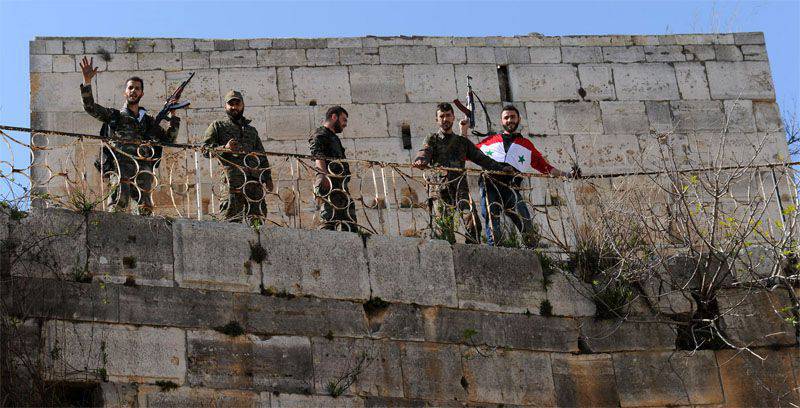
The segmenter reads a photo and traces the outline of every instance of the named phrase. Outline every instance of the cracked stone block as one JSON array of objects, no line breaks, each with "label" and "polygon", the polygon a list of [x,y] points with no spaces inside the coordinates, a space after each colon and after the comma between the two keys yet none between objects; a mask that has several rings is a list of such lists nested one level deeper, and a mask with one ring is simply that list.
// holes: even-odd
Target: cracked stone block
[{"label": "cracked stone block", "polygon": [[560,406],[619,406],[620,403],[614,376],[614,369],[611,356],[607,354],[593,355],[580,355],[560,354],[552,353],[551,361],[556,399],[553,405]]},{"label": "cracked stone block", "polygon": [[635,63],[631,64],[614,65],[613,71],[617,97],[620,100],[674,100],[679,99],[679,95],[674,68],[668,64],[658,63],[651,63],[645,64]]},{"label": "cracked stone block", "polygon": [[400,364],[400,350],[395,342],[364,339],[332,338],[313,338],[312,343],[316,393],[324,394],[330,391],[327,388],[329,384],[349,375],[354,379],[354,383],[345,391],[345,395],[370,395],[386,397],[403,397],[402,374]]},{"label": "cracked stone block", "polygon": [[771,72],[767,61],[750,61],[728,62],[708,61],[706,67],[712,99],[745,99],[775,101],[775,92],[771,77]]},{"label": "cracked stone block", "polygon": [[[451,345],[442,345],[430,343],[407,343],[399,343],[401,354],[400,358],[403,375],[403,387],[408,398],[419,398],[431,400],[454,400],[463,401],[467,399],[467,394],[460,382],[462,375],[461,353],[459,346]],[[417,381],[421,378],[425,378],[425,381]]]},{"label": "cracked stone block", "polygon": [[467,385],[468,400],[472,402],[527,405],[540,406],[556,406],[556,398],[550,358],[547,353],[543,353],[515,350],[476,348],[462,346],[462,353],[464,361],[464,378]]}]

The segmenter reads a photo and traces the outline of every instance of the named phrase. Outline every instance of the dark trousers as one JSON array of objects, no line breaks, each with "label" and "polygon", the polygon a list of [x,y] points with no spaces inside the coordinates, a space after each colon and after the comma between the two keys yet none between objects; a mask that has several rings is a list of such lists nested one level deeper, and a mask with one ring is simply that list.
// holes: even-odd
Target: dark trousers
[{"label": "dark trousers", "polygon": [[501,219],[502,215],[508,216],[516,228],[521,232],[525,245],[530,246],[539,240],[534,236],[537,234],[528,208],[519,191],[509,186],[487,180],[481,179],[479,183],[481,198],[481,212],[484,219],[488,245],[492,245],[503,242],[504,234]]},{"label": "dark trousers", "polygon": [[[350,194],[348,184],[350,177],[349,175],[340,177],[329,175],[320,175],[317,180],[314,189],[319,211],[320,229],[359,232],[355,203]],[[322,188],[322,177],[327,177],[330,182],[331,187],[329,190]]]},{"label": "dark trousers", "polygon": [[240,222],[246,219],[265,217],[267,213],[266,198],[267,191],[263,184],[266,180],[266,175],[267,169],[241,169],[238,167],[226,166],[226,175],[229,189],[227,198],[220,203],[220,209],[223,211],[225,219],[232,222]]}]

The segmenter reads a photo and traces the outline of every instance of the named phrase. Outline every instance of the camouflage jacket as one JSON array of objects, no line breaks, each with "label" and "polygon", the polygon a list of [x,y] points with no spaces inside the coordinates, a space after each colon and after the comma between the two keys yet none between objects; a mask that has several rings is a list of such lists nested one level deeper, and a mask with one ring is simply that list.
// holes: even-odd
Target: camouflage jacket
[{"label": "camouflage jacket", "polygon": [[[94,102],[91,85],[85,85],[81,84],[80,89],[85,111],[98,120],[109,125],[117,138],[135,141],[150,141],[164,143],[172,143],[176,140],[181,120],[177,117],[171,118],[169,127],[166,131],[160,126],[155,124],[155,119],[147,113],[145,109],[140,108],[138,116],[126,108],[122,110],[104,107]],[[137,156],[137,145],[133,144],[113,142],[115,147],[133,156]]]},{"label": "camouflage jacket", "polygon": [[422,160],[428,165],[455,168],[465,168],[465,161],[469,160],[483,168],[489,170],[501,171],[506,165],[496,162],[482,152],[468,139],[453,133],[447,134],[440,131],[427,137],[424,142],[423,147],[419,150],[417,158]]},{"label": "camouflage jacket", "polygon": [[[339,137],[334,132],[323,126],[319,126],[311,135],[308,141],[311,156],[338,159],[346,159],[345,148],[344,148]],[[346,176],[351,174],[348,162],[335,163],[329,163],[329,172],[335,174]]]},{"label": "camouflage jacket", "polygon": [[[264,169],[270,167],[267,156],[262,154],[256,155],[248,155],[248,153],[261,153],[266,152],[256,129],[250,125],[251,120],[241,117],[237,122],[229,118],[222,120],[218,120],[210,124],[205,133],[204,147],[208,148],[223,147],[232,139],[238,143],[239,147],[244,153],[220,153],[219,156],[223,165],[228,169],[240,167]],[[266,176],[271,176],[267,171]]]}]

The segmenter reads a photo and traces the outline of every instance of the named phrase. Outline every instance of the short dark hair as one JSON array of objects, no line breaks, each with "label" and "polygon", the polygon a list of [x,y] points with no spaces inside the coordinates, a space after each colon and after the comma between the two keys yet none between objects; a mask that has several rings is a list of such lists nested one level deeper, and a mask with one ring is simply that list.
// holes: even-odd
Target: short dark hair
[{"label": "short dark hair", "polygon": [[342,107],[337,105],[330,108],[326,111],[326,114],[325,119],[327,120],[331,119],[333,115],[335,115],[340,116],[342,113],[349,116],[348,112]]},{"label": "short dark hair", "polygon": [[444,112],[452,112],[453,110],[453,108],[451,104],[447,102],[442,102],[437,105],[437,111]]},{"label": "short dark hair", "polygon": [[139,82],[141,86],[142,92],[144,89],[144,84],[143,80],[139,77],[137,76],[133,76],[126,79],[125,84],[127,87],[127,83],[131,81]]},{"label": "short dark hair", "polygon": [[501,113],[504,111],[512,111],[516,112],[518,116],[521,116],[519,111],[514,105],[508,104],[510,105],[505,105],[502,110]]}]

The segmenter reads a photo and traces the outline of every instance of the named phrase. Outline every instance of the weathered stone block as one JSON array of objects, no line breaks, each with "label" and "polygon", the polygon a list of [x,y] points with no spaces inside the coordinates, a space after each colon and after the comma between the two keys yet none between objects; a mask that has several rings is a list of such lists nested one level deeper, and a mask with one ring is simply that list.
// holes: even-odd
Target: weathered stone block
[{"label": "weathered stone block", "polygon": [[733,33],[735,44],[765,44],[763,32],[743,32],[741,33]]},{"label": "weathered stone block", "polygon": [[308,392],[313,388],[313,367],[310,341],[306,337],[276,336],[265,338],[249,334],[233,337],[213,331],[188,331],[186,335],[187,370],[186,375],[187,383],[193,386],[202,386],[214,388],[243,389],[261,391],[293,392],[297,393]]},{"label": "weathered stone block", "polygon": [[[501,102],[500,90],[496,65],[483,64],[479,65],[455,65],[456,93],[462,100],[468,91],[467,86],[467,76],[471,76],[473,89],[481,98],[484,103]],[[454,129],[458,126],[456,122]]]},{"label": "weathered stone block", "polygon": [[41,55],[37,54],[31,54],[29,58],[29,62],[30,72],[53,72],[53,56],[44,54]]},{"label": "weathered stone block", "polygon": [[569,316],[573,317],[588,316],[594,316],[596,312],[596,308],[588,285],[580,281],[572,275],[559,273],[556,273],[549,276],[550,283],[547,288],[547,298],[552,307],[552,314],[556,316]]},{"label": "weathered stone block", "polygon": [[452,98],[456,93],[454,70],[453,65],[404,65],[404,80],[407,98],[409,102],[438,102]]},{"label": "weathered stone block", "polygon": [[266,116],[266,131],[265,136],[270,139],[287,140],[307,140],[309,134],[312,129],[312,123],[317,123],[313,117],[314,107],[306,106],[271,106],[267,109]]},{"label": "weathered stone block", "polygon": [[367,254],[370,271],[369,278],[373,296],[392,302],[414,303],[425,305],[438,305],[457,306],[455,278],[453,267],[453,255],[450,245],[444,241],[389,237],[374,235],[367,240]]},{"label": "weathered stone block", "polygon": [[591,134],[603,134],[603,125],[599,103],[595,102],[568,102],[566,103],[556,103],[555,106],[559,132],[562,134],[572,134],[576,133]]},{"label": "weathered stone block", "polygon": [[464,373],[469,401],[474,402],[544,406],[555,406],[555,392],[550,357],[547,353],[538,353],[526,351],[495,349],[476,349],[462,346]]},{"label": "weathered stone block", "polygon": [[263,334],[278,334],[312,336],[324,336],[330,333],[337,336],[361,337],[367,334],[366,322],[362,305],[357,303],[311,298],[290,298],[279,293],[275,293],[270,296],[256,294],[236,293],[234,297],[235,320],[243,325],[247,332]]},{"label": "weathered stone block", "polygon": [[436,64],[436,49],[429,46],[390,46],[388,47],[379,47],[380,64]]},{"label": "weathered stone block", "polygon": [[631,64],[615,65],[613,69],[617,98],[621,100],[673,100],[680,99],[674,69],[670,65],[659,63],[649,64]]},{"label": "weathered stone block", "polygon": [[728,100],[723,101],[725,112],[726,124],[725,128],[730,132],[756,132],[756,126],[753,111],[753,104],[751,100]]},{"label": "weathered stone block", "polygon": [[674,63],[678,85],[682,99],[689,100],[706,100],[710,99],[708,84],[705,69],[702,63],[696,63],[687,62],[683,63]]},{"label": "weathered stone block", "polygon": [[744,60],[751,60],[764,61],[768,60],[767,51],[765,45],[741,45],[741,51],[744,57]]},{"label": "weathered stone block", "polygon": [[649,124],[645,109],[644,103],[640,102],[627,102],[603,101],[599,105],[602,113],[602,124],[606,134],[636,134],[647,133],[649,129]]},{"label": "weathered stone block", "polygon": [[137,406],[137,401],[138,385],[134,384],[130,384],[110,382],[104,382],[99,384],[93,395],[94,398],[99,398],[99,401],[95,400],[105,407],[113,408],[132,407]]},{"label": "weathered stone block", "polygon": [[783,122],[778,105],[771,102],[753,102],[753,107],[756,127],[759,132],[783,132]]},{"label": "weathered stone block", "polygon": [[313,48],[306,51],[307,58],[309,65],[318,66],[333,65],[337,65],[339,62],[339,50],[335,48],[325,49]]},{"label": "weathered stone block", "polygon": [[44,40],[46,54],[63,54],[63,40]]},{"label": "weathered stone block", "polygon": [[2,291],[7,294],[6,308],[9,313],[22,318],[33,317],[52,318],[72,320],[114,322],[118,321],[119,302],[118,287],[99,283],[81,283],[49,279],[27,278],[14,278],[5,283]]},{"label": "weathered stone block", "polygon": [[706,67],[712,99],[748,99],[774,101],[775,93],[771,78],[771,74],[768,62],[761,61],[724,62],[708,61]]},{"label": "weathered stone block", "polygon": [[[107,63],[107,70],[113,71],[122,70],[138,70],[138,54],[114,54],[110,55],[111,59]],[[80,72],[80,68],[78,65],[75,72]],[[80,59],[76,59],[76,64],[80,63]],[[183,56],[181,57],[185,65],[186,62]]]},{"label": "weathered stone block", "polygon": [[362,398],[345,396],[333,397],[325,395],[313,395],[291,394],[282,393],[277,395],[273,394],[262,393],[262,400],[268,398],[271,400],[271,407],[278,408],[294,408],[334,406],[344,408],[360,408],[366,406]]},{"label": "weathered stone block", "polygon": [[[379,104],[353,104],[349,105],[341,105],[348,111],[348,125],[341,134],[341,138],[385,138],[390,137],[387,127],[387,118],[384,106]],[[324,117],[326,106],[319,107],[313,118],[320,118]],[[378,160],[376,156],[369,159]],[[348,153],[348,157],[352,156],[353,153]]]},{"label": "weathered stone block", "polygon": [[76,63],[74,55],[53,55],[53,72],[75,72]]},{"label": "weathered stone block", "polygon": [[400,351],[395,342],[363,339],[326,338],[313,338],[312,343],[314,368],[315,388],[317,393],[324,394],[329,392],[328,384],[347,381],[350,377],[355,381],[344,393],[348,395],[369,395],[389,397],[403,397],[403,377],[400,364]]},{"label": "weathered stone block", "polygon": [[620,46],[616,47],[602,47],[604,61],[609,62],[616,62],[625,63],[640,62],[645,60],[645,54],[642,46]]},{"label": "weathered stone block", "polygon": [[234,319],[233,306],[233,294],[225,292],[204,291],[191,289],[175,288],[165,288],[145,286],[123,286],[118,288],[120,300],[125,306],[120,309],[120,322],[129,324],[183,327],[192,328],[210,328],[223,326]]},{"label": "weathered stone block", "polygon": [[603,174],[629,171],[636,168],[636,164],[641,162],[640,153],[641,152],[637,137],[633,135],[618,135],[612,140],[608,140],[611,138],[600,138],[595,135],[577,134],[573,136],[574,146],[577,152],[577,156],[582,159],[582,167],[591,168],[594,174]]},{"label": "weathered stone block", "polygon": [[585,100],[611,100],[616,99],[613,80],[612,71],[611,67],[600,65],[585,65],[579,65],[578,69],[581,85],[586,92]]},{"label": "weathered stone block", "polygon": [[562,46],[590,46],[607,45],[611,45],[611,36],[584,35],[586,36],[575,35],[577,36],[566,36],[560,37]]},{"label": "weathered stone block", "polygon": [[495,63],[495,58],[494,49],[490,47],[466,47],[467,62],[472,64]]},{"label": "weathered stone block", "polygon": [[675,347],[676,327],[667,324],[628,322],[623,320],[586,318],[580,320],[580,327],[581,337],[591,352],[596,353],[626,351],[642,351],[673,350]]},{"label": "weathered stone block", "polygon": [[403,66],[359,65],[354,65],[349,68],[350,76],[350,86],[353,103],[381,103],[406,102],[405,86],[403,76]]},{"label": "weathered stone block", "polygon": [[396,340],[425,341],[425,336],[423,316],[423,310],[436,310],[433,308],[422,308],[417,305],[409,305],[397,303],[390,304],[387,308],[370,313],[368,317],[369,331],[371,336],[375,338],[387,338]]},{"label": "weathered stone block", "polygon": [[525,105],[527,116],[528,127],[530,131],[535,134],[553,135],[558,134],[558,130],[556,117],[555,104],[551,102],[527,102]]},{"label": "weathered stone block", "polygon": [[[258,242],[258,236],[250,227],[240,224],[194,221],[186,219],[173,222],[173,245],[175,257],[175,280],[178,286],[201,289],[258,292],[261,278],[259,264],[251,260],[250,245]],[[209,258],[216,260],[213,265],[208,263]]]},{"label": "weathered stone block", "polygon": [[[535,253],[531,251],[457,244],[453,246],[453,254],[459,303],[460,307],[523,313],[527,310],[538,310],[540,303],[545,297],[541,268]],[[497,269],[496,265],[503,265],[502,271]]]},{"label": "weathered stone block", "polygon": [[[430,343],[399,343],[401,354],[401,361],[403,376],[403,388],[407,397],[434,400],[457,400],[462,401],[466,399],[466,392],[460,383],[462,376],[461,354],[458,346],[452,345],[441,345]],[[418,381],[424,377],[427,381]]]},{"label": "weathered stone block", "polygon": [[797,349],[787,349],[777,350],[757,349],[752,351],[760,357],[753,356],[746,351],[730,350],[716,350],[716,355],[727,406],[790,406],[800,404],[800,393],[797,388],[798,384],[792,369],[792,358],[797,358]]},{"label": "weathered stone block", "polygon": [[509,84],[515,100],[522,101],[557,101],[569,99],[579,99],[578,92],[580,85],[577,74],[577,69],[571,65],[550,65],[538,64],[536,65],[513,65],[509,67]]},{"label": "weathered stone block", "polygon": [[254,50],[235,50],[231,48],[230,50],[219,50],[211,52],[210,57],[210,67],[215,68],[248,67],[257,67],[257,52]]},{"label": "weathered stone block", "polygon": [[785,318],[789,317],[788,309],[790,305],[788,298],[785,294],[778,292],[750,292],[746,290],[722,290],[717,297],[719,311],[723,321],[722,330],[734,344],[744,347],[755,347],[775,345],[791,346],[797,344],[792,325]]},{"label": "weathered stone block", "polygon": [[160,69],[166,71],[174,71],[182,69],[181,57],[181,53],[139,53],[137,56],[139,69],[146,70],[156,70]]},{"label": "weathered stone block", "polygon": [[687,61],[703,61],[714,60],[716,56],[715,50],[713,45],[684,45],[684,53]]},{"label": "weathered stone block", "polygon": [[683,52],[683,47],[679,45],[669,45],[667,46],[644,46],[643,49],[645,56],[646,62],[664,62],[685,61],[686,58]]},{"label": "weathered stone block", "polygon": [[297,44],[296,39],[292,38],[275,38],[272,42],[273,48],[280,49],[288,49],[297,48]]},{"label": "weathered stone block", "polygon": [[313,100],[320,104],[332,104],[351,103],[350,87],[348,71],[347,67],[335,66],[329,67],[306,67],[296,68],[293,72],[293,81],[296,101],[298,105],[306,105]]},{"label": "weathered stone block", "polygon": [[380,62],[379,49],[376,47],[360,48],[339,48],[340,61],[341,65],[373,64],[379,64]]},{"label": "weathered stone block", "polygon": [[369,286],[367,266],[361,239],[357,234],[326,231],[309,231],[286,228],[271,228],[261,230],[261,243],[267,252],[267,257],[263,264],[263,287],[268,288],[273,287],[278,291],[286,291],[296,294],[305,294],[328,298],[365,300],[369,298]]},{"label": "weathered stone block", "polygon": [[327,47],[327,39],[323,38],[298,38],[294,41],[296,41],[296,47],[299,48],[314,49],[323,48]]},{"label": "weathered stone block", "polygon": [[596,46],[561,46],[562,62],[567,63],[598,63],[603,62],[603,54],[601,48]]},{"label": "weathered stone block", "polygon": [[182,38],[176,38],[172,40],[172,51],[177,52],[194,52],[194,39]]},{"label": "weathered stone block", "polygon": [[343,38],[327,38],[327,46],[331,48],[358,48],[362,47],[362,39],[359,37],[347,37]]},{"label": "weathered stone block", "polygon": [[[191,71],[195,73],[190,86],[186,87],[182,95],[185,100],[191,100],[193,108],[220,108],[223,106],[221,101],[222,97],[219,90],[219,70],[215,69],[197,69]],[[184,81],[188,78],[190,70],[166,73],[167,92],[171,93],[175,89]],[[152,106],[161,106],[164,100],[160,98],[160,103],[151,105]]]},{"label": "weathered stone block", "polygon": [[85,49],[85,53],[90,54],[99,54],[105,52],[113,53],[116,52],[116,42],[112,39],[99,39],[95,40],[86,40],[84,43]]},{"label": "weathered stone block", "polygon": [[229,69],[220,70],[220,92],[224,94],[229,90],[236,90],[241,92],[245,100],[246,107],[276,105],[279,103],[276,71],[275,68],[231,68]]},{"label": "weathered stone block", "polygon": [[124,382],[165,380],[183,384],[186,373],[186,356],[185,333],[181,330],[173,328],[163,328],[141,327],[87,323],[73,323],[53,320],[45,323],[43,332],[47,370],[56,378],[68,379],[93,379],[98,380],[105,376],[112,381]]},{"label": "weathered stone block", "polygon": [[277,86],[279,98],[279,102],[294,102],[294,93],[292,75],[291,68],[287,67],[277,67]]},{"label": "weathered stone block", "polygon": [[714,352],[709,350],[690,352],[642,352],[620,353],[612,355],[621,406],[645,406],[719,404],[725,402],[721,387]]},{"label": "weathered stone block", "polygon": [[[82,110],[82,104],[79,91],[73,93],[63,91],[67,89],[75,89],[82,80],[81,74],[77,73],[70,73],[30,72],[31,95],[30,110],[42,112],[49,111],[77,111]],[[105,73],[102,75],[98,76],[98,82],[102,78],[110,73]],[[120,84],[118,90],[123,86]]]},{"label": "weathered stone block", "polygon": [[540,63],[561,63],[561,52],[560,47],[529,47],[530,58],[530,62],[535,64]]},{"label": "weathered stone block", "polygon": [[743,57],[742,53],[738,47],[734,45],[715,45],[716,61],[742,61]]},{"label": "weathered stone block", "polygon": [[560,37],[549,37],[543,36],[537,33],[532,33],[532,35],[519,37],[520,45],[523,46],[535,47],[544,46],[561,46]]},{"label": "weathered stone block", "polygon": [[614,369],[610,355],[580,355],[558,354],[553,353],[551,357],[552,372],[556,398],[554,402],[555,406],[594,406],[598,407],[619,406],[620,403],[614,376]]},{"label": "weathered stone block", "polygon": [[83,215],[69,210],[51,209],[34,209],[26,218],[10,224],[8,237],[14,249],[10,256],[10,275],[30,277],[68,279],[72,280],[89,277],[86,267],[87,250],[86,245],[86,223]]},{"label": "weathered stone block", "polygon": [[160,386],[139,385],[138,406],[157,407],[167,407],[171,408],[208,406],[215,407],[250,407],[269,406],[269,394],[266,394],[266,403],[259,394],[251,391],[229,390],[218,390],[209,388],[189,387],[181,387],[171,390],[162,390]]},{"label": "weathered stone block", "polygon": [[88,218],[87,242],[89,253],[88,266],[91,273],[104,281],[122,284],[129,280],[138,284],[164,286],[173,286],[173,250],[172,227],[164,220],[142,217],[118,213],[94,212]]},{"label": "weathered stone block", "polygon": [[671,105],[674,121],[675,131],[683,133],[702,131],[721,132],[726,122],[721,101],[672,101]]},{"label": "weathered stone block", "polygon": [[258,66],[304,66],[307,62],[306,54],[304,49],[259,49],[257,52],[257,60]]},{"label": "weathered stone block", "polygon": [[669,101],[657,102],[659,101],[645,101],[645,105],[648,118],[650,125],[650,129],[653,131],[663,133],[672,131],[674,127]]}]

